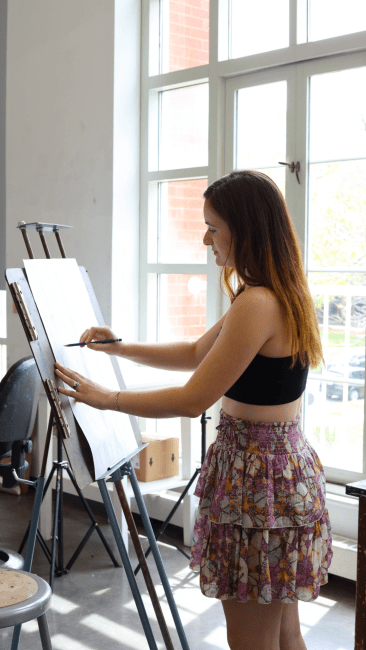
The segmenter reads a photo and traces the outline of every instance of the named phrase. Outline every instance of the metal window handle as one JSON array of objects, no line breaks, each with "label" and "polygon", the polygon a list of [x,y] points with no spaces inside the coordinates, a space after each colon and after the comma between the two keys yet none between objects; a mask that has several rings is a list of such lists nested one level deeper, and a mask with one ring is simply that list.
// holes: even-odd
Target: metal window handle
[{"label": "metal window handle", "polygon": [[290,172],[292,173],[296,172],[296,177],[299,184],[300,184],[299,174],[300,170],[300,162],[298,161],[297,160],[296,164],[293,162],[289,163],[285,162],[280,162],[279,160],[279,164],[285,165],[289,166]]}]

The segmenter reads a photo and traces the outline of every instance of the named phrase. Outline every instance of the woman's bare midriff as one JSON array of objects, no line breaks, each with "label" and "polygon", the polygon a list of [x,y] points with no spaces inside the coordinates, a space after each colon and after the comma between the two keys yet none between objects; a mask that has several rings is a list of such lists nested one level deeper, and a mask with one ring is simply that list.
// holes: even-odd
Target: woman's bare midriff
[{"label": "woman's bare midriff", "polygon": [[[254,405],[242,403],[224,396],[222,398],[222,408],[224,412],[235,418],[254,421],[273,422],[287,422],[295,420],[301,409],[302,396],[290,403],[279,405]],[[278,308],[277,313],[274,319],[274,330],[275,334],[268,340],[267,340],[258,353],[264,356],[271,357],[285,357],[291,355],[291,347],[286,338],[286,332],[284,323],[278,303],[277,304]]]},{"label": "woman's bare midriff", "polygon": [[272,405],[255,405],[245,404],[224,396],[222,397],[222,407],[223,411],[232,417],[251,421],[274,422],[287,422],[295,420],[300,411],[301,407],[302,396],[295,401],[287,404],[271,406]]}]

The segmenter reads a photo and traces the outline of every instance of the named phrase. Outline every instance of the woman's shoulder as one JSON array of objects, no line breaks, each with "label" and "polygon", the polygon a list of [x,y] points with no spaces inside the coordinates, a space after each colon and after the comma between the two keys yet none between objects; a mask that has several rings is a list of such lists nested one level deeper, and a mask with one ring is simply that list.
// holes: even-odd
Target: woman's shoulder
[{"label": "woman's shoulder", "polygon": [[247,305],[251,303],[256,304],[260,304],[264,307],[267,306],[269,310],[275,306],[279,307],[279,302],[273,291],[263,286],[257,286],[249,287],[247,286],[245,290],[240,293],[235,299],[233,304],[238,301],[238,305],[243,303]]},{"label": "woman's shoulder", "polygon": [[232,314],[236,313],[239,318],[251,318],[255,319],[259,326],[265,326],[270,328],[271,332],[270,336],[272,337],[276,334],[279,327],[281,327],[282,319],[281,310],[279,301],[273,292],[265,287],[261,286],[248,287],[236,297],[231,306],[229,311],[232,310]]},{"label": "woman's shoulder", "polygon": [[[288,334],[279,299],[272,291],[264,287],[254,287],[246,288],[243,294],[247,294],[247,303],[241,298],[242,294],[239,295],[236,300],[241,299],[243,312],[247,308],[251,308],[251,306],[258,306],[263,314],[259,321],[265,320],[270,325],[272,334],[258,352],[264,356],[273,357],[284,357],[292,355],[291,344],[288,339]],[[240,309],[240,302],[238,306]]]},{"label": "woman's shoulder", "polygon": [[233,327],[239,326],[243,323],[247,323],[248,327],[252,327],[253,323],[260,329],[270,329],[270,335],[273,335],[278,318],[279,312],[278,301],[274,299],[273,294],[264,287],[257,286],[248,288],[248,287],[237,296],[232,303],[226,315]]}]

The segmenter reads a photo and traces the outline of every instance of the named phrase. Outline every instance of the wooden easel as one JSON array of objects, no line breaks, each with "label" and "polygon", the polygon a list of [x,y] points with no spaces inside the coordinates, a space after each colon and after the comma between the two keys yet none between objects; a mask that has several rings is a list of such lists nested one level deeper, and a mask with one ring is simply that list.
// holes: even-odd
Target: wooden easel
[{"label": "wooden easel", "polygon": [[[92,460],[89,447],[80,427],[74,417],[67,397],[57,392],[55,381],[54,368],[55,359],[29,286],[24,269],[7,269],[6,279],[39,371],[51,409],[41,472],[36,482],[37,486],[36,496],[28,538],[26,557],[29,571],[31,567],[44,486],[46,465],[54,422],[72,468],[77,483],[80,490],[95,480]],[[131,511],[125,493],[121,479],[125,476],[129,476],[134,494],[176,628],[183,650],[190,650],[174,599],[147,512],[130,458],[146,446],[143,442],[135,416],[129,416],[138,447],[135,452],[119,461],[104,475],[97,480],[100,491],[118,548],[150,649],[158,650],[123,539],[106,483],[110,481],[114,483],[149,593],[167,650],[174,650],[172,642],[152,580]],[[18,226],[22,233],[29,257],[34,258],[27,231],[33,229],[38,231],[47,259],[50,255],[44,234],[45,231],[54,231],[62,257],[67,258],[58,230],[68,227],[56,224],[37,223],[27,224],[21,221]],[[104,325],[103,318],[87,272],[83,267],[79,267],[95,312],[99,325]],[[126,388],[116,357],[110,357],[121,391]],[[20,634],[20,625],[14,629],[11,650],[18,650]]]}]

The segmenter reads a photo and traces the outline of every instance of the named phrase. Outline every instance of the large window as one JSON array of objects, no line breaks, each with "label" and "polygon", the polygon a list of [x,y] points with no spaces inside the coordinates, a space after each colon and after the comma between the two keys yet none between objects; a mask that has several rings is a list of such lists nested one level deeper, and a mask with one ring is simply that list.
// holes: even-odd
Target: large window
[{"label": "large window", "polygon": [[322,337],[325,365],[310,372],[302,413],[304,431],[323,459],[327,479],[340,484],[366,477],[365,397],[366,245],[366,202],[364,190],[366,171],[366,31],[366,12],[364,0],[350,0],[345,11],[343,2],[284,0],[257,4],[246,0],[143,0],[142,130],[140,311],[142,340],[178,340],[195,338],[218,319],[228,305],[220,292],[217,268],[211,254],[201,243],[203,234],[202,193],[207,184],[236,168],[261,169],[275,180],[286,197],[299,239]]}]

